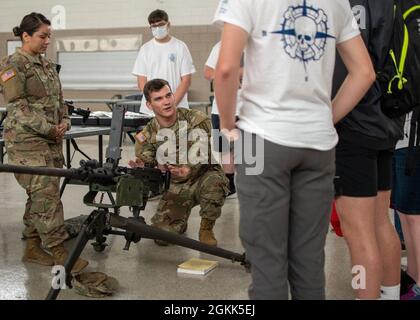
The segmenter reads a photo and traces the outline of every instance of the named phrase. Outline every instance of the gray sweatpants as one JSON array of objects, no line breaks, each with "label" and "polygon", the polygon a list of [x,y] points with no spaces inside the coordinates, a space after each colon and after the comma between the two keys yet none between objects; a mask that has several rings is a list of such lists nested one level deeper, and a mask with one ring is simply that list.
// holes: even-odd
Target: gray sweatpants
[{"label": "gray sweatpants", "polygon": [[263,154],[257,156],[257,161],[264,161],[264,169],[261,175],[245,175],[245,169],[253,166],[243,164],[237,165],[237,189],[240,206],[240,237],[246,252],[247,259],[251,262],[252,283],[249,289],[250,299],[288,299],[288,284],[289,282],[292,299],[305,299],[318,300],[325,299],[324,248],[334,193],[333,180],[335,172],[335,150],[321,152],[316,150],[285,147],[265,141]]}]

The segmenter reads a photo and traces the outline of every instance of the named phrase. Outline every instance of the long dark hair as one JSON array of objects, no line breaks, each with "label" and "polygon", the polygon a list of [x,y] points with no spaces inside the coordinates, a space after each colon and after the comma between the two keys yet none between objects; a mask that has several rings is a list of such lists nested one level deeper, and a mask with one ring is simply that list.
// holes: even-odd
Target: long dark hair
[{"label": "long dark hair", "polygon": [[32,12],[24,17],[21,22],[20,25],[13,28],[13,32],[16,37],[20,37],[23,41],[22,36],[25,31],[29,36],[32,36],[43,24],[51,26],[51,22],[43,15],[39,13]]}]

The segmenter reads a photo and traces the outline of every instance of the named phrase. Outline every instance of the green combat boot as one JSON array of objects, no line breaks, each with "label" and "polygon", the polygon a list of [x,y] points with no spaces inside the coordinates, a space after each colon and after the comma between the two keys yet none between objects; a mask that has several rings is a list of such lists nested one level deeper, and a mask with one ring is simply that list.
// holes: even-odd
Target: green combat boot
[{"label": "green combat boot", "polygon": [[[56,265],[60,265],[64,266],[64,264],[67,258],[68,254],[67,250],[66,250],[62,244],[52,247],[50,249],[53,255],[54,263]],[[73,273],[78,273],[82,270],[88,265],[88,261],[78,258],[71,271]]]},{"label": "green combat boot", "polygon": [[202,218],[200,226],[199,235],[199,240],[204,243],[213,246],[217,246],[217,240],[216,240],[213,232],[213,228],[215,224],[215,220],[211,220],[204,218]]},{"label": "green combat boot", "polygon": [[28,238],[26,241],[26,246],[22,260],[24,262],[33,263],[42,265],[46,266],[50,266],[54,265],[54,262],[53,257],[46,252],[41,248],[41,239],[39,238]]}]

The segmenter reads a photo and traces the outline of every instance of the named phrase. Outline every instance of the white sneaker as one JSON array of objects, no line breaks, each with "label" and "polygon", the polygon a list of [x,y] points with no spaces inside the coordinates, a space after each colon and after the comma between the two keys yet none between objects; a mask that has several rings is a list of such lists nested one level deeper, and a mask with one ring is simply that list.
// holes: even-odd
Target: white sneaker
[{"label": "white sneaker", "polygon": [[227,199],[236,199],[237,197],[237,193],[236,191],[232,193],[229,193],[226,198]]}]

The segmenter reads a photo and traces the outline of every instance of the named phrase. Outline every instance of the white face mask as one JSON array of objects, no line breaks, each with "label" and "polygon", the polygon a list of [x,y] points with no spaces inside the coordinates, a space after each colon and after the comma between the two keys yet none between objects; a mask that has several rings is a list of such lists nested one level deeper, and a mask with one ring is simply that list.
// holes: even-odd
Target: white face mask
[{"label": "white face mask", "polygon": [[152,33],[154,37],[158,40],[160,40],[166,38],[168,35],[168,29],[167,25],[163,25],[165,26],[155,27],[152,28]]}]

